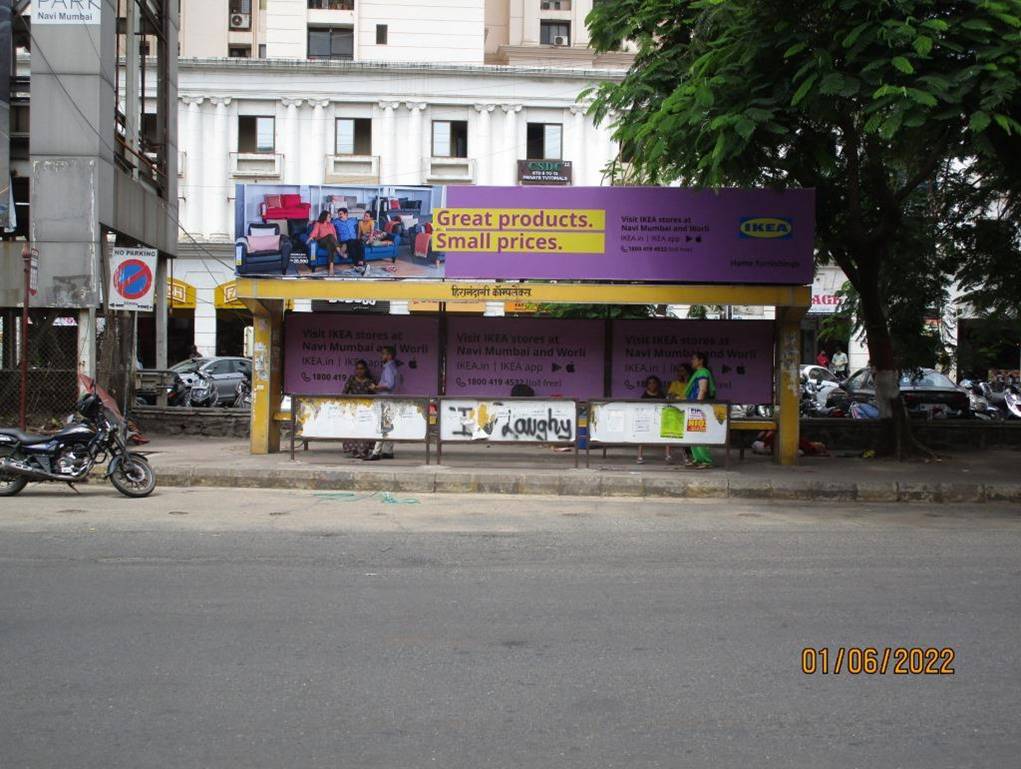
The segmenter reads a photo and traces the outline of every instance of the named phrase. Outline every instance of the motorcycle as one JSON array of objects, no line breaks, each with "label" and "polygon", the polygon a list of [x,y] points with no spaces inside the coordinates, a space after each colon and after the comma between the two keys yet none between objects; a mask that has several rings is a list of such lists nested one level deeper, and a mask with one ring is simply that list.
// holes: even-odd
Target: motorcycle
[{"label": "motorcycle", "polygon": [[235,390],[235,397],[232,406],[234,408],[247,409],[251,409],[252,394],[251,381],[246,378],[239,382]]},{"label": "motorcycle", "polygon": [[215,383],[211,377],[201,372],[195,372],[195,377],[189,387],[187,395],[184,400],[184,405],[192,407],[216,407],[219,402],[219,395]]},{"label": "motorcycle", "polygon": [[146,497],[156,488],[156,476],[143,454],[128,451],[125,437],[126,425],[119,420],[113,421],[97,395],[89,392],[78,401],[75,411],[82,419],[49,436],[28,434],[12,428],[0,429],[0,496],[15,496],[30,482],[61,482],[72,486],[86,480],[96,465],[108,461],[105,475],[119,492],[129,497]]}]

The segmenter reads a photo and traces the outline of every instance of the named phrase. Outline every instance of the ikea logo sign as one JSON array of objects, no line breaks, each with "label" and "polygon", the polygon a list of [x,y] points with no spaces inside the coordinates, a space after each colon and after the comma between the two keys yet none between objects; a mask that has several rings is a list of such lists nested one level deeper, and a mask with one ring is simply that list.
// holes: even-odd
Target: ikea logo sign
[{"label": "ikea logo sign", "polygon": [[739,234],[740,238],[775,239],[791,239],[793,232],[793,222],[791,218],[773,217],[742,217],[740,221]]}]

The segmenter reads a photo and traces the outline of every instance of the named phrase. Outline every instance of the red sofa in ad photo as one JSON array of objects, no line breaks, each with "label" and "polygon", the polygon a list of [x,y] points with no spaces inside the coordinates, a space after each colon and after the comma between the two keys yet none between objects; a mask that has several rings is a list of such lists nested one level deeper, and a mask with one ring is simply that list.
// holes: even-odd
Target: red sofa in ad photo
[{"label": "red sofa in ad photo", "polygon": [[266,195],[264,201],[260,206],[260,215],[264,221],[286,219],[303,219],[307,221],[310,215],[311,203],[303,202],[299,194],[283,194],[281,195]]}]

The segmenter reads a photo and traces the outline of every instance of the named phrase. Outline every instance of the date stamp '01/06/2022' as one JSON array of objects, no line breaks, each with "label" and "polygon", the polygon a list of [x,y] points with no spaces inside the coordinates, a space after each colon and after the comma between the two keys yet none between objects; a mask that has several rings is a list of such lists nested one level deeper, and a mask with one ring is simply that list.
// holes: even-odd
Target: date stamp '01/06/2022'
[{"label": "date stamp '01/06/2022'", "polygon": [[880,675],[952,675],[956,672],[952,666],[957,653],[951,647],[836,647],[832,650],[826,647],[804,647],[801,653],[801,671],[807,675],[821,674]]}]

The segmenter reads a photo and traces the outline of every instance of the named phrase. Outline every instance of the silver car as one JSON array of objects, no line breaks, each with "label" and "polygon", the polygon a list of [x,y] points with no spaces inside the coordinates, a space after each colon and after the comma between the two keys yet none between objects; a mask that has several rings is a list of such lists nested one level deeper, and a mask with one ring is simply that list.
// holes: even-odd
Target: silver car
[{"label": "silver car", "polygon": [[200,393],[194,392],[193,402],[213,402],[228,406],[234,402],[238,385],[243,381],[250,381],[252,371],[251,362],[248,358],[224,356],[221,357],[197,358],[181,362],[171,367],[189,387],[201,389],[204,385],[203,379],[211,383],[215,392],[215,400],[211,397],[213,393],[205,393],[205,397],[199,397]]}]

